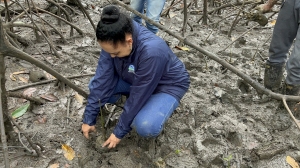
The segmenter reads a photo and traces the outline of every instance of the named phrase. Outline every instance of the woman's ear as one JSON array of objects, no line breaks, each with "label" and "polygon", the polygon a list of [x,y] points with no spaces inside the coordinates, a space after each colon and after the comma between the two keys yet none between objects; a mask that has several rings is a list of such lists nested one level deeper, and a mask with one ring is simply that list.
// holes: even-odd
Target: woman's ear
[{"label": "woman's ear", "polygon": [[132,38],[129,38],[126,40],[131,46],[133,42],[133,39]]},{"label": "woman's ear", "polygon": [[132,45],[133,42],[132,35],[127,34],[126,37],[126,42],[131,45]]}]

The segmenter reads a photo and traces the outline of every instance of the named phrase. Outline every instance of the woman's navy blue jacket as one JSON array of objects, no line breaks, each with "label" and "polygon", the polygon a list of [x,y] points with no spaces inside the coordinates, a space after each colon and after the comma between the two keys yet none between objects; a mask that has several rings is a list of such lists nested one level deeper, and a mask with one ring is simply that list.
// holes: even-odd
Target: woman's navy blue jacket
[{"label": "woman's navy blue jacket", "polygon": [[131,129],[130,125],[137,114],[147,101],[152,94],[161,92],[173,95],[179,102],[188,89],[190,84],[189,75],[184,65],[172,51],[168,46],[165,41],[148,30],[144,27],[133,21],[133,45],[131,54],[127,57],[123,58],[112,58],[109,53],[103,50],[101,52],[97,68],[94,79],[91,84],[92,88],[87,100],[87,105],[84,114],[83,123],[90,125],[90,126],[95,125],[100,108],[99,104],[99,100],[101,100],[101,106],[105,104],[112,95],[113,92],[119,78],[131,84],[130,90],[130,94],[124,105],[124,109],[113,132],[117,138],[123,138]]}]

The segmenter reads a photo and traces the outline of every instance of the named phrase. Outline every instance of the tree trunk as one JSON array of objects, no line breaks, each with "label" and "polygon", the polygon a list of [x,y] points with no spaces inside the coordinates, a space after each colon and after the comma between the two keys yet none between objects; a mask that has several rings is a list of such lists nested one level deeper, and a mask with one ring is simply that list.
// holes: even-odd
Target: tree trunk
[{"label": "tree trunk", "polygon": [[[11,122],[9,120],[6,115],[8,115],[7,99],[6,95],[5,80],[5,70],[4,57],[1,53],[0,55],[0,70],[1,92],[1,103],[3,114],[4,119],[5,131],[7,133],[9,133],[14,130],[13,129]],[[10,134],[5,134],[9,136],[7,137],[10,138],[9,135]]]},{"label": "tree trunk", "polygon": [[204,0],[203,3],[203,23],[202,21],[203,25],[207,25],[208,16],[207,5],[208,7],[207,1],[209,0]]}]

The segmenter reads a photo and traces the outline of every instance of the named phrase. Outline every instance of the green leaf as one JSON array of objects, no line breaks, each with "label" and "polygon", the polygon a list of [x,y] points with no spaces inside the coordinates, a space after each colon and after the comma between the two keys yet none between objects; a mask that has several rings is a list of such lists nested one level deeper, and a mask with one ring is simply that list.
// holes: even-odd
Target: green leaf
[{"label": "green leaf", "polygon": [[23,115],[27,110],[30,104],[25,104],[27,105],[24,105],[15,110],[12,114],[13,119],[14,118],[17,118]]}]

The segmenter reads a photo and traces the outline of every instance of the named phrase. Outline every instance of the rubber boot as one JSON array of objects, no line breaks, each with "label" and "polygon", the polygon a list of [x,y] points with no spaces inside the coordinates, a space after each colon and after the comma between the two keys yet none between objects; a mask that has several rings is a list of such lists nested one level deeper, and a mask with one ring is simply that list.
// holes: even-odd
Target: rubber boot
[{"label": "rubber boot", "polygon": [[265,66],[264,81],[264,86],[268,89],[272,90],[274,92],[278,92],[281,87],[281,83],[283,78],[284,66],[284,64],[271,64],[267,62]]},{"label": "rubber boot", "polygon": [[[290,85],[285,83],[283,88],[284,94],[288,95],[299,96],[300,92],[300,85]],[[295,118],[300,119],[300,102],[293,101],[289,101],[288,103],[287,101],[287,104],[289,107],[291,111],[295,117]]]}]

